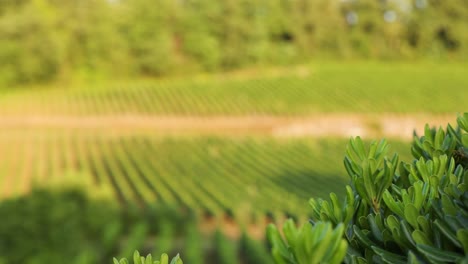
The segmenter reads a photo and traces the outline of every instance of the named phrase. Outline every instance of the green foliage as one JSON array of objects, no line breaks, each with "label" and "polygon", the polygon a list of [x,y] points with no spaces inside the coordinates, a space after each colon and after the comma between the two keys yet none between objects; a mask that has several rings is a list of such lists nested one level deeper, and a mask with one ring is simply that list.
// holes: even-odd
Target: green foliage
[{"label": "green foliage", "polygon": [[446,59],[464,61],[468,56],[468,35],[467,31],[468,5],[465,0],[424,0],[400,2],[368,0],[352,1],[300,0],[294,1],[274,0],[266,1],[228,0],[214,3],[207,0],[200,1],[140,0],[129,1],[85,0],[79,1],[31,0],[9,1],[0,2],[0,84],[15,84],[57,80],[93,79],[97,77],[132,76],[159,76],[168,74],[203,70],[218,71],[252,65],[277,63],[286,64],[318,58],[358,58],[393,59],[422,58]]},{"label": "green foliage", "polygon": [[187,263],[196,264],[204,264],[204,240],[196,224],[191,224],[187,229],[187,233],[185,241],[185,250],[182,254]]},{"label": "green foliage", "polygon": [[214,235],[214,242],[216,246],[216,255],[215,257],[216,261],[214,262],[221,264],[236,264],[238,260],[237,251],[237,246],[235,242],[229,238],[224,235],[221,230],[217,229]]},{"label": "green foliage", "polygon": [[117,232],[110,223],[119,218],[119,213],[114,206],[104,201],[91,201],[80,189],[70,189],[54,192],[43,189],[36,189],[28,196],[2,201],[0,205],[0,216],[2,216],[2,222],[0,226],[0,247],[1,257],[8,263],[60,263],[65,257],[69,257],[78,263],[85,260],[86,263],[98,263],[110,258],[115,241],[109,242],[109,238],[115,237],[113,233]]},{"label": "green foliage", "polygon": [[132,254],[136,248],[142,248],[143,245],[147,236],[148,236],[148,226],[144,223],[136,223],[129,231],[129,236],[127,239],[125,246],[121,252],[122,256],[131,256]]},{"label": "green foliage", "polygon": [[278,229],[272,224],[268,225],[267,234],[268,238],[272,245],[272,254],[276,263],[307,263],[311,264],[328,263],[333,264],[340,263],[346,254],[347,244],[346,240],[342,239],[345,229],[344,225],[340,224],[333,228],[331,223],[323,222],[317,222],[313,225],[309,223],[297,228],[292,220],[288,220],[283,227],[283,231],[286,241],[282,239]]},{"label": "green foliage", "polygon": [[125,19],[120,25],[123,34],[123,38],[127,45],[129,56],[131,57],[130,64],[131,68],[133,74],[148,76],[158,76],[169,72],[173,66],[174,60],[172,53],[172,37],[170,17],[171,13],[170,1],[162,0],[155,3],[153,1],[141,0],[131,1],[122,12]]},{"label": "green foliage", "polygon": [[52,264],[61,263],[68,258],[70,263],[80,264],[105,263],[114,256],[130,257],[136,248],[143,248],[149,237],[159,233],[163,222],[170,222],[182,227],[188,224],[192,218],[180,213],[176,217],[172,211],[154,208],[147,208],[143,211],[122,210],[115,202],[94,197],[90,197],[81,186],[60,185],[60,188],[35,187],[29,194],[20,197],[4,199],[0,203],[0,215],[3,219],[0,228],[0,263],[47,263]]},{"label": "green foliage", "polygon": [[0,74],[0,84],[21,83],[35,81],[41,81],[48,80],[55,77],[60,70],[61,52],[63,48],[58,37],[54,34],[53,29],[57,19],[53,7],[47,1],[35,0],[27,4],[19,5],[0,15],[0,66],[2,70]]},{"label": "green foliage", "polygon": [[[323,225],[322,221],[328,221],[339,229],[345,229],[344,237],[349,244],[346,256],[342,256],[345,263],[465,263],[468,259],[467,235],[468,231],[468,169],[466,165],[466,155],[468,128],[468,113],[457,118],[458,128],[454,129],[449,124],[446,130],[426,128],[424,136],[415,138],[412,149],[415,160],[410,163],[398,162],[398,157],[395,153],[392,158],[388,158],[388,144],[384,141],[372,143],[367,149],[359,137],[350,141],[344,163],[353,185],[346,187],[347,195],[342,205],[332,192],[330,202],[311,198],[310,203],[313,209],[313,220],[314,226]],[[286,258],[298,263],[309,263],[314,255],[313,247],[293,235],[292,222],[287,222],[284,232],[289,246],[280,243],[279,235],[270,235],[270,241],[273,245],[273,254],[277,263],[284,263]],[[288,251],[293,251],[297,245],[305,247],[304,251],[310,250],[310,257],[301,259],[292,258]],[[341,241],[339,236],[334,243]]]},{"label": "green foliage", "polygon": [[260,242],[249,237],[247,233],[243,232],[240,241],[240,250],[241,254],[246,261],[246,263],[273,263],[273,258],[269,253],[262,240]]},{"label": "green foliage", "polygon": [[[146,257],[142,256],[141,257],[139,251],[135,251],[133,257],[133,264],[183,264],[183,262],[179,256],[179,255],[175,256],[169,263],[169,258],[167,254],[163,253],[160,258],[159,260],[153,260],[153,258],[151,254],[147,255]],[[114,264],[129,264],[130,262],[126,259],[125,258],[118,260],[115,257],[113,260]]]},{"label": "green foliage", "polygon": [[[358,195],[362,198],[362,202],[373,209],[374,213],[379,213],[380,209],[382,196],[392,183],[393,177],[398,164],[398,156],[395,154],[391,160],[387,159],[386,155],[388,150],[388,144],[383,140],[378,144],[374,141],[368,150],[365,149],[364,144],[358,136],[357,138],[351,140],[346,152],[347,154],[344,161],[345,167],[351,178],[352,184]],[[348,190],[348,196],[351,196]]]}]

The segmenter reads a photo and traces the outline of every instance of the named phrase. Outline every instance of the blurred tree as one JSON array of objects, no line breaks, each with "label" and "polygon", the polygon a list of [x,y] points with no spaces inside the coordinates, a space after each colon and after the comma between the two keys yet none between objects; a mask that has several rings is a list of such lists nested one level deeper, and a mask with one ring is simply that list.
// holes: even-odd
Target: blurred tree
[{"label": "blurred tree", "polygon": [[255,64],[288,64],[315,58],[365,58],[386,59],[427,58],[465,60],[468,56],[468,0],[343,0],[339,1],[319,0],[229,0],[221,1],[199,0],[68,0],[2,0],[0,4],[0,83],[12,84],[63,79],[106,77],[111,75],[126,76],[157,76],[179,72],[225,70]]},{"label": "blurred tree", "polygon": [[334,57],[341,57],[345,55],[346,49],[346,37],[347,33],[345,29],[346,22],[343,16],[340,12],[340,7],[339,3],[335,1],[319,0],[311,2],[313,3],[312,9],[314,10],[314,18],[313,22],[314,26],[313,36],[316,44],[316,48],[313,55],[317,56],[321,54],[330,55]]},{"label": "blurred tree", "polygon": [[0,76],[0,82],[7,83],[23,83],[37,81],[44,81],[52,79],[59,70],[63,47],[59,39],[54,33],[54,28],[57,18],[56,10],[45,0],[34,0],[28,2],[24,1],[14,2],[7,1],[1,5],[0,28],[0,63],[1,67]]},{"label": "blurred tree", "polygon": [[405,39],[405,34],[406,22],[408,21],[411,10],[411,6],[401,1],[384,1],[381,6],[381,15],[380,19],[382,22],[381,42],[377,43],[381,48],[377,56],[379,58],[386,59],[407,58],[412,56],[411,48]]},{"label": "blurred tree", "polygon": [[269,41],[267,13],[267,0],[259,0],[257,1],[243,1],[242,5],[244,9],[244,19],[249,22],[249,26],[246,32],[245,39],[244,41],[247,47],[245,52],[246,60],[250,63],[256,64],[263,63],[267,61],[269,57],[269,50],[271,47]]},{"label": "blurred tree", "polygon": [[409,42],[421,55],[437,57],[438,58],[448,56],[452,57],[456,54],[464,56],[464,58],[468,58],[467,50],[468,46],[468,1],[462,0],[414,0],[414,8],[409,25],[409,29],[407,33],[407,38]]},{"label": "blurred tree", "polygon": [[383,51],[381,51],[383,42],[381,34],[383,31],[383,24],[384,22],[382,17],[383,11],[380,1],[370,0],[361,0],[359,1],[349,1],[344,3],[343,8],[349,27],[350,34],[349,39],[352,49],[356,52],[358,57],[370,58],[375,57]]},{"label": "blurred tree", "polygon": [[293,30],[295,21],[289,17],[293,8],[292,2],[285,0],[272,0],[269,1],[266,9],[267,15],[269,39],[271,44],[271,47],[269,56],[271,61],[275,63],[289,63],[297,57],[297,47],[295,44],[296,37]]},{"label": "blurred tree", "polygon": [[180,32],[183,51],[193,60],[192,62],[196,64],[198,63],[204,70],[217,70],[221,62],[221,57],[222,51],[219,36],[221,30],[217,21],[222,20],[223,15],[221,12],[221,7],[220,2],[215,2],[208,0],[186,0],[180,7],[182,15],[181,27]]},{"label": "blurred tree", "polygon": [[151,76],[156,76],[168,73],[173,69],[174,63],[173,58],[174,50],[173,21],[171,20],[173,1],[167,0],[161,0],[156,2],[151,0],[131,0],[122,3],[125,8],[122,15],[125,17],[120,29],[128,45],[131,60],[132,72],[136,74]]},{"label": "blurred tree", "polygon": [[223,19],[219,21],[221,25],[221,31],[219,37],[223,51],[222,64],[223,68],[235,68],[246,64],[247,60],[247,45],[246,40],[250,30],[250,21],[247,21],[245,15],[248,2],[244,0],[224,0],[222,6],[222,11]]},{"label": "blurred tree", "polygon": [[58,20],[56,23],[55,33],[59,36],[65,47],[63,62],[61,70],[61,74],[67,78],[77,73],[79,77],[93,77],[100,74],[110,74],[126,58],[121,58],[122,51],[123,47],[122,40],[118,38],[117,30],[115,26],[113,11],[106,0],[72,0],[68,1],[54,0],[49,0],[55,7],[58,12]]}]

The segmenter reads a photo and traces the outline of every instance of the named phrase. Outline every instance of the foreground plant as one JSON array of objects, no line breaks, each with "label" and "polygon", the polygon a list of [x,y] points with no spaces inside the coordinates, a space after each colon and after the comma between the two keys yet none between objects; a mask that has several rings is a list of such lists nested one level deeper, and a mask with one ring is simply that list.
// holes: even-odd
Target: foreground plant
[{"label": "foreground plant", "polygon": [[297,229],[294,223],[291,219],[284,224],[283,229],[286,241],[282,239],[277,228],[273,225],[268,226],[267,235],[270,242],[272,242],[272,253],[274,258],[277,263],[309,263],[311,264],[326,263],[332,264],[341,262],[346,253],[347,246],[347,242],[342,238],[344,233],[344,224],[339,224],[334,230],[331,223],[319,222],[313,225],[309,224],[304,225]]},{"label": "foreground plant", "polygon": [[[267,236],[272,248],[273,259],[279,264],[355,263],[359,264],[372,263],[455,263],[468,264],[468,112],[457,118],[458,128],[448,125],[446,129],[431,129],[426,125],[424,136],[419,137],[415,135],[411,150],[415,159],[411,163],[400,162],[396,153],[390,159],[388,153],[389,146],[385,140],[374,142],[367,148],[359,137],[350,140],[344,161],[345,168],[351,179],[351,184],[346,187],[346,198],[341,203],[336,194],[330,193],[330,201],[315,198],[309,201],[312,208],[312,220],[298,228],[291,219],[283,225],[284,239],[275,225],[269,224],[267,231]],[[168,257],[164,254],[159,261],[153,261],[150,254],[147,258],[141,257],[137,251],[134,256],[134,264],[144,264],[157,263],[168,264]],[[170,264],[182,263],[177,255]],[[115,264],[129,263],[124,259],[118,261],[114,259]]]},{"label": "foreground plant", "polygon": [[[180,259],[179,255],[175,256],[169,263],[169,258],[167,254],[163,253],[160,258],[159,260],[153,260],[153,258],[151,254],[147,255],[146,257],[142,256],[141,257],[139,251],[135,251],[133,257],[133,264],[183,264],[182,260]],[[130,262],[125,258],[118,260],[115,257],[113,260],[114,264],[129,264]]]},{"label": "foreground plant", "polygon": [[[389,159],[387,142],[383,140],[378,143],[374,142],[367,148],[359,137],[350,141],[347,149],[344,165],[351,179],[351,185],[346,187],[346,198],[341,203],[334,193],[330,194],[330,201],[319,199],[311,199],[309,203],[312,207],[313,217],[309,223],[296,230],[291,221],[286,223],[284,228],[285,242],[280,236],[275,226],[269,226],[269,240],[272,245],[272,253],[277,263],[373,263],[468,263],[468,112],[457,119],[458,128],[448,125],[446,130],[425,128],[425,134],[421,137],[415,136],[412,146],[412,153],[416,160],[410,163],[400,162],[397,153]],[[336,228],[334,234],[329,227],[326,232],[322,231],[325,221]],[[341,257],[330,259],[331,253]],[[333,245],[322,249],[321,244]]]}]

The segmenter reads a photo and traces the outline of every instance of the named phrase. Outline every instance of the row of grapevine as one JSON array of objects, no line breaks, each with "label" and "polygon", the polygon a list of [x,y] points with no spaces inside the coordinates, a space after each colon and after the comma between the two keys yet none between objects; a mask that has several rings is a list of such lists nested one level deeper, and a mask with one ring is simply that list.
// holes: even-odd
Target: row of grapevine
[{"label": "row of grapevine", "polygon": [[[330,64],[310,66],[311,74],[306,76],[297,75],[293,72],[279,76],[270,76],[240,79],[212,77],[201,79],[190,77],[183,80],[160,80],[156,81],[114,85],[110,84],[101,87],[75,88],[55,88],[31,90],[27,92],[20,90],[0,93],[0,116],[37,115],[59,115],[63,116],[74,115],[89,116],[119,114],[148,115],[182,115],[187,116],[234,115],[304,115],[328,112],[391,112],[395,113],[416,112],[433,112],[444,113],[461,111],[458,105],[468,100],[468,93],[455,93],[465,86],[468,73],[465,66],[456,64],[435,68],[430,65],[380,64],[359,63],[352,65]],[[440,93],[442,83],[446,92]],[[386,100],[389,96],[395,100]]]},{"label": "row of grapevine", "polygon": [[242,139],[225,139],[214,137],[201,137],[177,139],[148,136],[126,136],[110,137],[81,132],[57,132],[43,131],[32,135],[11,139],[10,135],[0,134],[1,154],[0,168],[2,188],[1,193],[3,197],[27,192],[35,184],[45,185],[56,182],[82,182],[88,184],[92,191],[105,190],[123,205],[128,204],[137,204],[143,207],[159,204],[171,207],[189,208],[204,214],[219,216],[227,214],[235,218],[251,218],[255,212],[266,215],[282,217],[275,212],[285,212],[290,215],[300,217],[304,201],[313,196],[322,196],[332,190],[339,191],[346,180],[342,168],[330,165],[338,163],[342,152],[340,141],[328,140],[328,145],[321,145],[312,140],[300,139],[279,141],[272,139],[246,138]]},{"label": "row of grapevine", "polygon": [[[130,204],[137,203],[143,206],[158,204],[194,209],[210,215],[221,216],[227,213],[235,218],[251,219],[252,215],[257,212],[277,218],[282,217],[277,212],[285,212],[289,215],[299,217],[304,213],[301,209],[309,197],[325,197],[325,192],[334,191],[340,193],[346,178],[342,168],[333,165],[341,162],[339,157],[343,151],[341,141],[330,140],[320,143],[315,140],[299,139],[280,141],[269,139],[247,138],[243,139],[201,138],[174,139],[145,136],[111,138],[87,134],[39,134],[26,140],[9,141],[4,138],[0,140],[4,146],[0,150],[0,155],[5,157],[0,164],[2,187],[2,196],[9,196],[27,191],[34,184],[45,184],[56,181],[85,181],[91,184],[92,191],[106,188],[121,204]],[[25,165],[31,169],[24,170]],[[25,155],[29,150],[32,154]]]}]

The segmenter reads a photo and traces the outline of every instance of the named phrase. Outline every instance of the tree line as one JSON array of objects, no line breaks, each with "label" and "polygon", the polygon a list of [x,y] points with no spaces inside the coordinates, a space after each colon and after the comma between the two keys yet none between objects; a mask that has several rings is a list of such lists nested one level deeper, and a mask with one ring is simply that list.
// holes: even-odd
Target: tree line
[{"label": "tree line", "polygon": [[468,56],[468,1],[464,0],[335,0],[226,0],[222,1],[198,0],[3,0],[0,4],[0,84],[13,84],[63,80],[86,77],[139,76],[158,76],[203,71],[219,71],[249,66],[298,63],[313,59],[381,59],[385,60],[408,59],[466,60]]}]

